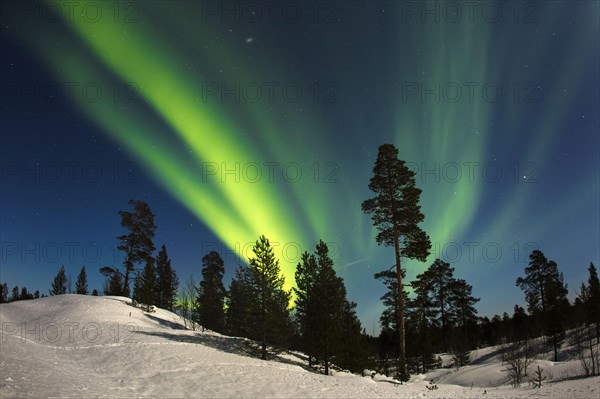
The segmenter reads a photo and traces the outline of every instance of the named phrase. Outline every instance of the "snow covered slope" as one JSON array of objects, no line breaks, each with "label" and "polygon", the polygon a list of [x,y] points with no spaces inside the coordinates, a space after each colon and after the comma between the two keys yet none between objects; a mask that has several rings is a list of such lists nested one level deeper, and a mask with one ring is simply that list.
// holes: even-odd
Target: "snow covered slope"
[{"label": "snow covered slope", "polygon": [[129,299],[118,297],[98,297],[74,295],[52,297],[0,305],[1,338],[0,353],[0,397],[128,397],[132,396],[177,397],[353,397],[361,398],[382,397],[409,398],[513,398],[598,398],[600,379],[596,378],[545,384],[540,390],[514,389],[504,386],[495,388],[473,387],[438,383],[439,390],[429,391],[426,387],[430,376],[416,376],[410,384],[396,385],[382,378],[359,377],[344,372],[328,377],[305,370],[300,357],[287,354],[274,361],[263,361],[247,355],[248,348],[243,339],[224,336],[215,333],[186,330],[177,315],[161,309],[149,314],[128,305]]}]

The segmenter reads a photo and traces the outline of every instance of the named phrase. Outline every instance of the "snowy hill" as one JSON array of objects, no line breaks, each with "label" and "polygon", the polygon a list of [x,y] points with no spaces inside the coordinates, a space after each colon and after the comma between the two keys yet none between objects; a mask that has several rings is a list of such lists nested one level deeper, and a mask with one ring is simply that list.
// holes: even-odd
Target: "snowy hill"
[{"label": "snowy hill", "polygon": [[[265,361],[248,356],[244,339],[224,336],[216,333],[186,330],[179,316],[161,309],[149,314],[128,305],[129,299],[118,297],[98,297],[75,295],[63,295],[0,305],[1,338],[0,355],[0,397],[128,397],[133,396],[176,397],[315,397],[476,398],[595,398],[600,394],[600,377],[544,384],[541,389],[520,388],[514,389],[504,385],[501,367],[491,348],[474,353],[474,364],[457,372],[439,371],[426,375],[416,376],[406,385],[397,385],[384,378],[361,377],[345,373],[323,376],[307,370],[301,355],[281,354],[277,360]],[[426,387],[430,378],[436,378],[438,389],[430,392]]]}]

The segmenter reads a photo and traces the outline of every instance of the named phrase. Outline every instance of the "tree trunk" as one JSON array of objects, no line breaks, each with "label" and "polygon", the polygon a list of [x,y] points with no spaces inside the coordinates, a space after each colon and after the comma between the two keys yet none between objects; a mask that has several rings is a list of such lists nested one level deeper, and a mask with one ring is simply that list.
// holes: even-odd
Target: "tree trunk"
[{"label": "tree trunk", "polygon": [[400,247],[398,230],[397,226],[394,226],[394,240],[395,252],[396,268],[398,284],[398,321],[399,343],[399,366],[398,373],[403,380],[407,375],[405,353],[405,336],[404,313],[403,288],[401,265]]}]

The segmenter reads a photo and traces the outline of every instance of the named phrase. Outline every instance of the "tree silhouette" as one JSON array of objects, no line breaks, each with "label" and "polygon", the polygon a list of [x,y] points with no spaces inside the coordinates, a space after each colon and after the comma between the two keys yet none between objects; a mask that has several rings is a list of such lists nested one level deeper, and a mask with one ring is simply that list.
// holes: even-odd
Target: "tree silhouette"
[{"label": "tree silhouette", "polygon": [[362,202],[362,210],[366,213],[372,215],[373,224],[379,231],[376,238],[378,245],[393,246],[395,251],[396,272],[398,283],[398,300],[399,360],[400,366],[399,375],[402,380],[407,380],[409,376],[406,366],[406,358],[403,287],[401,267],[401,257],[423,261],[428,257],[431,246],[429,236],[417,225],[424,220],[424,216],[421,212],[419,202],[421,190],[416,187],[415,180],[415,173],[408,168],[403,160],[398,159],[398,150],[393,144],[384,144],[379,147],[378,156],[373,169],[373,175],[368,186],[377,196]]},{"label": "tree silhouette", "polygon": [[67,278],[64,267],[62,265],[59,271],[53,281],[51,286],[50,295],[59,295],[67,293]]}]

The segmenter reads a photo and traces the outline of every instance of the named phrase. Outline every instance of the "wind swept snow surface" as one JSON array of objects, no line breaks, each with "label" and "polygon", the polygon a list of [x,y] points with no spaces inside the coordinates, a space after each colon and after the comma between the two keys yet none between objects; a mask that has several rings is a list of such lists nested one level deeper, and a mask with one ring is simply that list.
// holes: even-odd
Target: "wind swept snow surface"
[{"label": "wind swept snow surface", "polygon": [[288,353],[268,362],[249,356],[246,340],[213,333],[186,330],[179,316],[161,309],[149,314],[128,305],[130,299],[118,297],[97,297],[77,295],[62,295],[0,305],[1,338],[0,355],[0,397],[8,397],[181,397],[294,397],[374,398],[379,397],[413,398],[598,398],[600,378],[593,378],[545,384],[541,389],[499,387],[495,388],[471,387],[438,383],[438,389],[430,392],[426,387],[430,381],[424,376],[417,376],[408,384],[398,385],[385,378],[361,377],[342,372],[327,377],[307,370],[301,356]]}]

